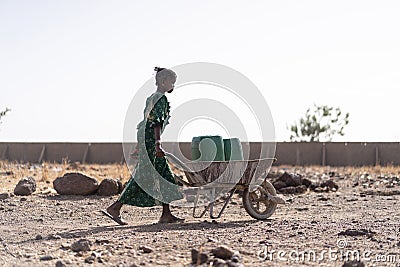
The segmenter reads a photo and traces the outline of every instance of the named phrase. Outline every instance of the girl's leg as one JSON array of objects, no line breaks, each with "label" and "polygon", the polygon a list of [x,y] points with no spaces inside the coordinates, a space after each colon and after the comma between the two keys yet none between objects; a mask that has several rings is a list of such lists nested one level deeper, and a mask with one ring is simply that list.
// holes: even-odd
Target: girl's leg
[{"label": "girl's leg", "polygon": [[120,211],[123,205],[121,202],[117,201],[115,202],[106,209],[107,212],[114,217],[116,217],[120,216]]},{"label": "girl's leg", "polygon": [[121,218],[120,214],[120,210],[123,204],[121,202],[117,201],[116,201],[105,210],[107,211],[102,210],[101,212],[106,216],[118,223],[120,225],[127,225],[128,223]]}]

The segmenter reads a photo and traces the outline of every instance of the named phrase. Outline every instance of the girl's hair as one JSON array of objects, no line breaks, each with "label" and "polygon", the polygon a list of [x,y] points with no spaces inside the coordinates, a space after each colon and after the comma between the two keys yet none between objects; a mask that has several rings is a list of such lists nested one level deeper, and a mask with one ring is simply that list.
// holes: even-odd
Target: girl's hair
[{"label": "girl's hair", "polygon": [[156,74],[156,85],[160,84],[158,83],[160,82],[167,78],[176,78],[177,76],[175,72],[171,70],[166,68],[156,67],[155,66],[154,71],[158,72]]}]

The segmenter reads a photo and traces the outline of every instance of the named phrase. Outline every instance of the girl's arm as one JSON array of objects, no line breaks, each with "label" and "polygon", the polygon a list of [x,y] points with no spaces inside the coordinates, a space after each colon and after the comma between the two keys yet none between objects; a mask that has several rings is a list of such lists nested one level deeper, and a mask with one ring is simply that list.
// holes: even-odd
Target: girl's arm
[{"label": "girl's arm", "polygon": [[156,150],[156,157],[163,157],[165,156],[164,151],[161,146],[160,136],[161,134],[161,124],[156,124],[158,125],[154,126],[154,130]]}]

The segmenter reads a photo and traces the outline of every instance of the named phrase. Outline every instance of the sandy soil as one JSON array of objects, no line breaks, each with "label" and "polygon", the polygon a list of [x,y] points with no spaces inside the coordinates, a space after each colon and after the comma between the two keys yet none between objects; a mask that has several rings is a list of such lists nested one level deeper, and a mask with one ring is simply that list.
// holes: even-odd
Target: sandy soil
[{"label": "sandy soil", "polygon": [[[224,245],[239,253],[239,263],[229,262],[230,266],[304,266],[342,266],[344,262],[359,257],[366,266],[400,266],[400,214],[398,201],[400,197],[400,169],[392,167],[358,168],[302,167],[273,167],[272,175],[283,171],[296,172],[315,181],[331,178],[340,186],[337,192],[321,193],[309,192],[299,195],[284,195],[287,205],[280,205],[268,221],[258,221],[251,218],[244,209],[239,195],[235,195],[221,219],[214,221],[206,217],[199,219],[193,218],[189,208],[173,208],[173,213],[186,219],[186,223],[174,224],[156,224],[162,210],[158,207],[152,208],[123,207],[123,217],[131,223],[126,226],[119,226],[98,212],[114,201],[118,197],[80,196],[59,196],[52,190],[52,181],[66,172],[77,171],[98,179],[111,177],[126,181],[130,174],[123,165],[96,165],[50,164],[35,165],[0,162],[0,193],[12,192],[18,180],[27,175],[33,176],[39,184],[34,195],[24,197],[16,196],[0,201],[0,266],[115,266],[191,266],[191,249],[197,249],[208,255],[210,259],[204,266],[212,266],[211,249]],[[90,252],[73,252],[70,245],[82,238],[91,241]],[[142,245],[151,248],[150,254],[143,252]]]}]

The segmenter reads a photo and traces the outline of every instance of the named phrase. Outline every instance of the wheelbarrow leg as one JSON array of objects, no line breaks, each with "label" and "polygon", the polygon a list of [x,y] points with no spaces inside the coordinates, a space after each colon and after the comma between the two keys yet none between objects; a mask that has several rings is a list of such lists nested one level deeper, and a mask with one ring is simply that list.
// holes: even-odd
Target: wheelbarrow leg
[{"label": "wheelbarrow leg", "polygon": [[220,218],[227,205],[231,199],[236,190],[236,188],[231,191],[228,197],[225,201],[223,206],[217,216],[214,216],[213,213],[214,200],[215,194],[215,188],[213,188],[212,194],[212,198],[213,202],[211,202],[210,211],[210,218],[212,219],[216,219]]},{"label": "wheelbarrow leg", "polygon": [[193,217],[196,218],[202,218],[207,211],[210,207],[210,204],[206,206],[199,216],[196,215],[196,209],[199,198],[200,192],[205,190],[199,189],[198,188],[197,192],[194,202],[193,213]]}]

